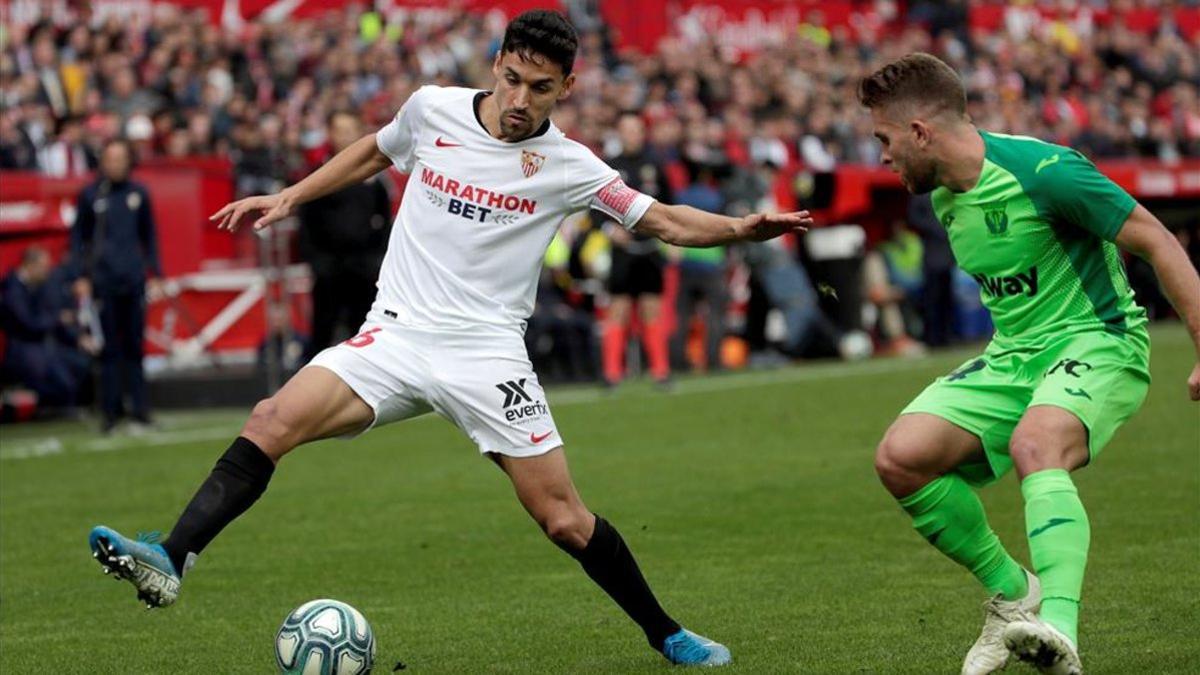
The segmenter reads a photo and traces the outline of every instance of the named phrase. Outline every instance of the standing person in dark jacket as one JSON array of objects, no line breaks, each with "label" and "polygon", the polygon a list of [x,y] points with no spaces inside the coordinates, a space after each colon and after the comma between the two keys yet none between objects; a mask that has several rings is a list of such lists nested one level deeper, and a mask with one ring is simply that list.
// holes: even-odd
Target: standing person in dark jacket
[{"label": "standing person in dark jacket", "polygon": [[[608,280],[608,290],[611,296],[603,331],[602,344],[604,377],[609,386],[617,385],[623,377],[628,327],[635,301],[641,322],[641,333],[652,378],[661,384],[669,379],[668,328],[662,319],[661,303],[664,263],[658,240],[626,229],[609,221],[605,228],[612,242],[611,265]],[[618,172],[627,186],[665,203],[672,202],[665,171],[646,149],[644,121],[635,113],[627,112],[620,116],[617,127],[621,148],[620,154],[609,159],[609,165]]]},{"label": "standing person in dark jacket", "polygon": [[104,339],[101,354],[101,371],[103,431],[110,432],[124,411],[123,393],[129,393],[130,418],[141,424],[150,424],[143,369],[143,345],[147,293],[154,297],[161,294],[161,270],[158,254],[155,224],[146,187],[130,180],[132,149],[123,140],[111,140],[102,148],[99,177],[82,190],[78,198],[76,222],[71,232],[72,264],[78,277],[73,288],[81,303],[90,303],[98,310]]},{"label": "standing person in dark jacket", "polygon": [[[312,294],[313,309],[312,334],[305,361],[332,344],[338,325],[344,321],[348,334],[353,334],[364,320],[376,296],[376,283],[390,234],[392,220],[389,194],[379,175],[372,179],[349,187],[303,205],[299,211],[301,226],[299,246],[302,258],[311,266],[314,279]],[[330,113],[327,124],[331,155],[340,152],[362,136],[361,123],[356,115],[343,111]]]}]

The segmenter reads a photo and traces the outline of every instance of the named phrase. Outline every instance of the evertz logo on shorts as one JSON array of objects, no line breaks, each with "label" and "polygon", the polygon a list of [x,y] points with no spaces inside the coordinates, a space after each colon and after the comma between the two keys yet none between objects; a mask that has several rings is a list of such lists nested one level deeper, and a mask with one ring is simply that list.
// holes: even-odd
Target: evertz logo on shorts
[{"label": "evertz logo on shorts", "polygon": [[524,389],[527,378],[522,378],[515,381],[506,381],[495,385],[505,396],[502,407],[505,411],[505,417],[510,422],[525,418],[547,414],[548,409],[544,402],[534,400]]}]

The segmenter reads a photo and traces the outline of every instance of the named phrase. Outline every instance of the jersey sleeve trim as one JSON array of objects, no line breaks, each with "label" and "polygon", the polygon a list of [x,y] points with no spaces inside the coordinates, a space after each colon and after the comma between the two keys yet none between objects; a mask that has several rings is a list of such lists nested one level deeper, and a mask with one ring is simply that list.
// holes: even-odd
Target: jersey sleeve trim
[{"label": "jersey sleeve trim", "polygon": [[614,220],[620,222],[625,229],[632,231],[652,204],[656,201],[650,196],[628,187],[620,177],[615,177],[594,195],[589,204],[590,207],[607,215]]},{"label": "jersey sleeve trim", "polygon": [[1119,203],[1111,213],[1108,219],[1100,223],[1098,227],[1098,234],[1108,241],[1114,241],[1127,220],[1137,205],[1137,201],[1131,196],[1126,193],[1122,192],[1124,198],[1123,203]]}]

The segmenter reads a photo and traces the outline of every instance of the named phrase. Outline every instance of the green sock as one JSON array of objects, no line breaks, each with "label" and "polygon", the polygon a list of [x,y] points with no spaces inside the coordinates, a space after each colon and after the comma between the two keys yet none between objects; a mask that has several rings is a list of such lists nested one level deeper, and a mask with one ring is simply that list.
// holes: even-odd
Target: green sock
[{"label": "green sock", "polygon": [[1041,582],[1043,597],[1040,616],[1077,644],[1078,612],[1090,538],[1090,529],[1088,518],[1068,471],[1061,469],[1050,469],[1027,475],[1020,485],[1025,501],[1025,511],[1030,553],[1033,567]]},{"label": "green sock", "polygon": [[983,507],[974,490],[957,474],[949,474],[936,479],[909,496],[899,500],[900,505],[912,516],[915,529],[942,553],[969,570],[993,594],[998,593],[1010,600],[1024,597],[1028,591],[1024,570],[1007,552],[987,522]]}]

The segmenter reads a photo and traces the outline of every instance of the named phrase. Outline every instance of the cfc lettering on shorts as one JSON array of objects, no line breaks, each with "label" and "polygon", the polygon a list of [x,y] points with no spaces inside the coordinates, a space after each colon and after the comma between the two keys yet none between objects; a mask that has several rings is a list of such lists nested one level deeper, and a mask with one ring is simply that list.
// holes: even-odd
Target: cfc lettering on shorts
[{"label": "cfc lettering on shorts", "polygon": [[1084,373],[1093,369],[1091,364],[1077,360],[1068,358],[1063,358],[1056,365],[1047,372],[1047,375],[1053,375],[1061,369],[1065,374],[1076,378],[1081,377],[1080,368]]},{"label": "cfc lettering on shorts", "polygon": [[1022,295],[1033,298],[1039,290],[1038,275],[1038,270],[1036,266],[1032,266],[1028,270],[1014,275],[993,277],[981,274],[975,274],[971,275],[979,284],[983,293],[991,297],[1010,297]]},{"label": "cfc lettering on shorts", "polygon": [[618,176],[604,186],[597,194],[599,201],[621,216],[626,215],[639,193],[627,186]]}]

